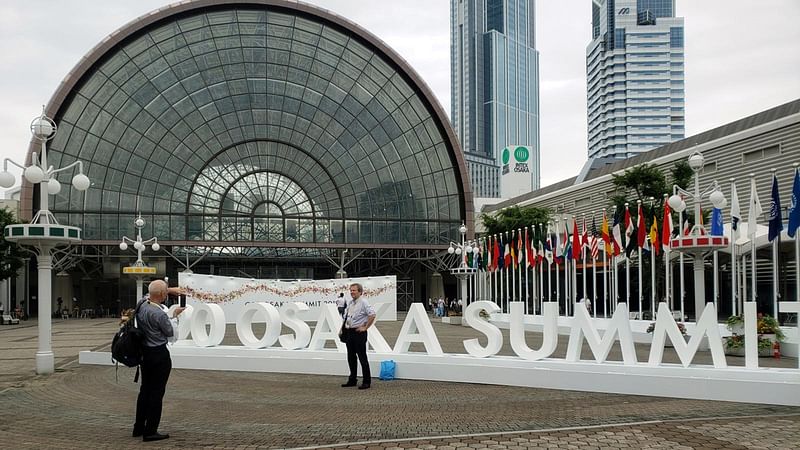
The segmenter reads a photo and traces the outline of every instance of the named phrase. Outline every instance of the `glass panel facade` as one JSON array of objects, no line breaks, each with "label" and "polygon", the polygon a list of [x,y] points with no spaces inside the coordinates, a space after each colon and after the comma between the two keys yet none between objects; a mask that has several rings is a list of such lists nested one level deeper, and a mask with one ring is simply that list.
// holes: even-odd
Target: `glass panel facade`
[{"label": "glass panel facade", "polygon": [[[86,228],[86,239],[119,238],[120,227],[135,215],[136,198],[159,240],[373,243],[447,243],[457,235],[420,233],[414,230],[453,230],[463,221],[462,201],[462,183],[456,179],[455,156],[430,106],[407,76],[389,58],[356,35],[319,17],[266,7],[234,6],[191,12],[157,22],[113,48],[91,68],[55,116],[60,130],[50,149],[53,160],[66,164],[80,158],[93,184],[87,193],[67,189],[55,199],[54,213],[77,218]],[[66,174],[58,179],[69,184]]]}]

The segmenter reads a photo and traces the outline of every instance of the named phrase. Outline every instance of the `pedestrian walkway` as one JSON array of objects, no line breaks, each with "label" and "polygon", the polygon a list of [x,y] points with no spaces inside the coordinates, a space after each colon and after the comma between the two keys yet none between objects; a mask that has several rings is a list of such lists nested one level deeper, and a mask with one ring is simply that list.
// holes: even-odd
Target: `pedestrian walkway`
[{"label": "pedestrian walkway", "polygon": [[[33,373],[37,329],[31,320],[23,326],[0,328],[0,435],[4,448],[109,448],[306,448],[319,447],[364,449],[381,448],[645,448],[800,448],[800,408],[777,406],[523,388],[502,386],[399,380],[388,382],[373,381],[373,388],[366,391],[339,388],[347,367],[342,355],[342,376],[328,376],[184,370],[173,370],[166,395],[161,429],[171,434],[170,440],[147,444],[130,437],[137,385],[133,383],[133,369],[77,365],[78,350],[107,350],[117,322],[109,319],[53,321],[53,346],[56,356],[56,374],[36,377]],[[434,328],[446,352],[463,352],[462,340],[476,335],[470,328],[435,323]],[[401,324],[380,322],[378,327],[392,345]],[[238,344],[234,327],[229,327],[225,343]],[[781,361],[784,365],[796,367],[796,360]],[[536,345],[536,335],[532,335],[530,345]]]}]

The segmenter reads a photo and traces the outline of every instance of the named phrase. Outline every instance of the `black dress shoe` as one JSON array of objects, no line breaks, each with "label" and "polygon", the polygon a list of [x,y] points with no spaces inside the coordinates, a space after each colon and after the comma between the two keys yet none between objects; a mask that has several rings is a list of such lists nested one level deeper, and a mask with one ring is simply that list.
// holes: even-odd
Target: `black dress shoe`
[{"label": "black dress shoe", "polygon": [[357,382],[353,381],[349,381],[346,383],[341,385],[341,387],[352,387],[357,386]]},{"label": "black dress shoe", "polygon": [[144,442],[157,441],[167,439],[169,438],[169,434],[165,434],[155,433],[155,434],[143,436],[143,440]]},{"label": "black dress shoe", "polygon": [[362,384],[357,388],[360,390],[368,389],[370,388],[370,384]]},{"label": "black dress shoe", "polygon": [[143,435],[143,431],[135,428],[134,429],[132,432],[132,437],[142,437]]}]

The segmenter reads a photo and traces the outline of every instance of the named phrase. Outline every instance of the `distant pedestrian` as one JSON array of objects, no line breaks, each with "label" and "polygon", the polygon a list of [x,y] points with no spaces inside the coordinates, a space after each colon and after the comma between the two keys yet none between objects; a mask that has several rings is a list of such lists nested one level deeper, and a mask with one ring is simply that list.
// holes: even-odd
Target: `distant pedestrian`
[{"label": "distant pedestrian", "polygon": [[339,314],[343,317],[345,312],[347,302],[344,296],[344,293],[340,293],[336,300],[336,303]]}]

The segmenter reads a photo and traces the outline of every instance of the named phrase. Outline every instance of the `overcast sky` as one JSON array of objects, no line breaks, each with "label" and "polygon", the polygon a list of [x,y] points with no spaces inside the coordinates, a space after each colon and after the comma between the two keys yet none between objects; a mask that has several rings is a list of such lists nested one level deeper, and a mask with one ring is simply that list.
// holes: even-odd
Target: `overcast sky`
[{"label": "overcast sky", "polygon": [[[800,0],[677,0],[677,15],[685,18],[686,130],[690,136],[800,97]],[[171,3],[163,0],[3,0],[0,5],[0,155],[20,162],[24,159],[30,137],[29,124],[41,111],[41,105],[48,101],[62,79],[87,52],[102,39],[138,16]],[[544,186],[576,174],[586,159],[586,139],[585,48],[590,38],[591,0],[538,0],[536,13],[537,47],[540,53],[541,142],[543,172],[540,183]],[[449,0],[310,0],[316,4],[354,21],[386,42],[411,64],[432,89],[446,111],[450,111]]]}]

